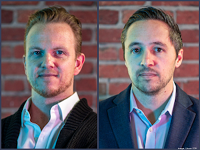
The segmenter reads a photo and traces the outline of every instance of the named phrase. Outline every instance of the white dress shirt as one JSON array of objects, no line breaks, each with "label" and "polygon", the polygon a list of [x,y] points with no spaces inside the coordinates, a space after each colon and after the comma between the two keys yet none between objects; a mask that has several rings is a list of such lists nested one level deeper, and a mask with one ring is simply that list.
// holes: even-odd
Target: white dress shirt
[{"label": "white dress shirt", "polygon": [[133,115],[130,117],[130,121],[132,117],[134,120],[135,129],[133,129],[135,132],[137,140],[137,148],[144,149],[144,148],[147,149],[164,148],[165,143],[168,133],[171,121],[172,115],[175,99],[176,91],[176,87],[174,83],[173,84],[173,91],[171,96],[163,111],[162,111],[160,115],[154,124],[152,125],[142,111],[143,110],[138,109],[138,108],[133,95],[132,88],[131,86],[130,99],[130,115]]},{"label": "white dress shirt", "polygon": [[20,135],[19,133],[17,148],[43,148],[55,148],[56,142],[60,132],[65,123],[67,117],[69,113],[74,106],[79,100],[79,98],[77,93],[76,91],[73,95],[53,106],[52,107],[50,111],[50,119],[49,121],[41,131],[40,127],[36,124],[31,122],[30,119],[30,115],[28,111],[29,108],[31,103],[31,96],[26,102],[22,111],[21,118],[21,124]]}]

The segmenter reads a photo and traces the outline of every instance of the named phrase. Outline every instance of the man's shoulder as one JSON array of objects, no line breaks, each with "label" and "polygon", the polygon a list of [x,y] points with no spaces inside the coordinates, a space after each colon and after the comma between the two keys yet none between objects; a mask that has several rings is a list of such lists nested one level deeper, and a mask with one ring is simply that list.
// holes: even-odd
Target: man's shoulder
[{"label": "man's shoulder", "polygon": [[[16,112],[13,114],[9,116],[2,119],[1,118],[1,122],[4,126],[4,124],[9,124],[13,119],[21,117],[21,113],[24,105],[26,101],[22,103],[22,104],[17,111],[18,112]],[[20,121],[21,121],[21,120],[20,119]]]},{"label": "man's shoulder", "polygon": [[189,98],[193,104],[191,107],[194,108],[192,109],[199,112],[199,100],[189,95],[188,96]]},{"label": "man's shoulder", "polygon": [[118,94],[110,97],[106,99],[99,102],[99,112],[104,111],[104,110],[109,108],[112,107],[113,107],[121,103],[125,102],[125,99],[127,103],[128,99],[130,99],[130,95],[131,83],[126,89],[122,91]]},{"label": "man's shoulder", "polygon": [[112,96],[106,99],[99,102],[99,107],[104,108],[110,107],[110,106],[114,105],[114,102],[113,101],[119,94]]},{"label": "man's shoulder", "polygon": [[184,91],[177,85],[177,92],[176,90],[177,94],[176,98],[178,101],[178,102],[192,110],[192,111],[199,112],[199,100],[189,95]]}]

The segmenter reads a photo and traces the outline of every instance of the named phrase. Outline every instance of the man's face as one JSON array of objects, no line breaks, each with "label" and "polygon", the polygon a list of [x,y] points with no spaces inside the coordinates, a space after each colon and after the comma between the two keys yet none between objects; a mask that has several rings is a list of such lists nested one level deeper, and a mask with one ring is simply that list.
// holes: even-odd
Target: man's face
[{"label": "man's face", "polygon": [[65,93],[73,92],[73,83],[74,75],[76,75],[80,72],[84,59],[80,63],[79,57],[75,58],[75,38],[73,32],[71,28],[68,24],[64,23],[46,23],[48,24],[36,23],[30,30],[27,36],[26,43],[25,69],[28,80],[31,85],[33,90],[39,94],[44,97],[52,97]]},{"label": "man's face", "polygon": [[183,50],[179,51],[178,58],[176,55],[175,49],[169,38],[169,29],[167,25],[163,22],[156,20],[144,20],[142,21],[138,21],[132,24],[128,29],[125,44],[125,63],[128,70],[129,75],[132,81],[133,86],[140,91],[149,95],[155,94],[166,87],[166,85],[173,82],[173,75],[175,67],[179,67],[182,61]]}]

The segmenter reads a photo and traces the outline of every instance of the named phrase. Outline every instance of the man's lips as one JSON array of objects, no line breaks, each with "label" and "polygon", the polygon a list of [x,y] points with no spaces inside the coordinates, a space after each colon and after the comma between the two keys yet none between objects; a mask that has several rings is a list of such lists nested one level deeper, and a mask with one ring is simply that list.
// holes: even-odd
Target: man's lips
[{"label": "man's lips", "polygon": [[140,73],[139,76],[157,76],[157,74],[155,73]]},{"label": "man's lips", "polygon": [[39,74],[38,77],[57,77],[59,75],[55,74]]},{"label": "man's lips", "polygon": [[152,78],[158,76],[158,74],[154,72],[141,72],[141,74],[140,72],[138,76],[144,78]]}]

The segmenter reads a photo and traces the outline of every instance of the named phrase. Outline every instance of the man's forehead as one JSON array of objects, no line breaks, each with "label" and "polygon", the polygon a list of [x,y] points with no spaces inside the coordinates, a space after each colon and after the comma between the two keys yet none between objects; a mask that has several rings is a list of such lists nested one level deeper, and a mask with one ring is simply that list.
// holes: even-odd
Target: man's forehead
[{"label": "man's forehead", "polygon": [[133,30],[136,32],[136,31],[140,32],[141,28],[143,30],[147,29],[145,30],[150,29],[158,29],[156,28],[162,26],[163,29],[168,30],[169,30],[169,26],[164,22],[159,20],[153,19],[146,19],[144,20],[140,20],[135,22],[130,25],[127,31],[127,33]]},{"label": "man's forehead", "polygon": [[171,42],[169,36],[169,28],[167,24],[161,21],[157,20],[140,20],[142,21],[133,22],[135,23],[131,24],[127,32],[125,44],[126,49],[127,48],[133,43],[140,43],[145,45],[158,44],[163,46],[164,45],[169,42],[171,46]]}]

